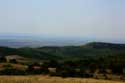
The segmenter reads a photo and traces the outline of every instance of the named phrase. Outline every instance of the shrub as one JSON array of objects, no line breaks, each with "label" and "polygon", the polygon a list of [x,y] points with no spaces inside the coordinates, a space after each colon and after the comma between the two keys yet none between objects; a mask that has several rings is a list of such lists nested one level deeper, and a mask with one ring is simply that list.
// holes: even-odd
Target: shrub
[{"label": "shrub", "polygon": [[13,68],[12,65],[8,64],[3,65],[3,67],[7,69],[9,68]]},{"label": "shrub", "polygon": [[0,71],[0,75],[26,75],[27,73],[23,70],[19,70],[10,68],[6,68]]},{"label": "shrub", "polygon": [[0,62],[7,62],[7,60],[5,56],[1,56],[0,58]]},{"label": "shrub", "polygon": [[11,63],[13,63],[17,64],[18,63],[16,59],[12,59],[8,61]]}]

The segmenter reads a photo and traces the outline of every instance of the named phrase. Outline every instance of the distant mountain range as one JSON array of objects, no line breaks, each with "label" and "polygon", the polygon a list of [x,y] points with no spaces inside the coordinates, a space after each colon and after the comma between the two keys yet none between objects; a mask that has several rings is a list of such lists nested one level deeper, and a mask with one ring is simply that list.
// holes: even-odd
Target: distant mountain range
[{"label": "distant mountain range", "polygon": [[34,40],[20,39],[0,39],[0,46],[12,47],[16,48],[25,47],[35,47],[50,46],[68,46],[75,45],[73,46],[84,44],[84,42],[80,41],[74,41],[70,40],[72,41],[68,40]]},{"label": "distant mountain range", "polygon": [[80,39],[75,38],[73,39],[74,38],[69,38],[55,37],[51,37],[37,36],[20,35],[19,34],[15,35],[16,34],[12,35],[14,34],[7,35],[3,34],[1,35],[0,33],[0,46],[15,47],[17,48],[22,47],[35,47],[50,46],[66,46],[77,45],[81,45],[86,42],[88,41],[86,40],[84,40],[84,41]]},{"label": "distant mountain range", "polygon": [[0,42],[0,46],[11,47],[17,48],[22,47],[36,47],[41,46],[45,43],[43,42],[36,41],[30,40],[18,40],[12,39],[14,40],[10,39],[1,39]]},{"label": "distant mountain range", "polygon": [[115,43],[122,43],[125,41],[117,40],[117,41],[110,39],[112,40],[106,40],[104,41],[100,39],[100,40],[92,38],[84,38],[72,37],[74,38],[70,37],[71,38],[67,37],[59,37],[57,36],[53,37],[41,35],[42,36],[36,35],[20,34],[12,34],[8,33],[4,34],[6,33],[2,34],[0,32],[0,46],[19,48],[22,47],[36,47],[51,46],[78,46],[83,45],[89,42],[98,41],[108,42],[112,42],[115,41]]}]

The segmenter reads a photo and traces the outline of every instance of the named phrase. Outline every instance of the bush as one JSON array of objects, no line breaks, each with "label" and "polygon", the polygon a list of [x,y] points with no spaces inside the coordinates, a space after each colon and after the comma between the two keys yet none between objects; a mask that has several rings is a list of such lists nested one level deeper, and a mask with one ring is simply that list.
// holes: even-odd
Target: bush
[{"label": "bush", "polygon": [[61,76],[56,72],[51,72],[50,71],[49,76]]},{"label": "bush", "polygon": [[5,56],[1,56],[0,58],[0,62],[7,62],[7,60]]},{"label": "bush", "polygon": [[12,59],[8,62],[17,64],[18,63],[16,59]]},{"label": "bush", "polygon": [[10,68],[13,68],[12,65],[8,64],[6,64],[2,66],[6,69]]},{"label": "bush", "polygon": [[48,68],[41,67],[40,70],[42,73],[43,74],[48,74],[49,72]]},{"label": "bush", "polygon": [[27,73],[23,70],[19,70],[10,68],[6,68],[0,71],[0,75],[26,75]]},{"label": "bush", "polygon": [[[29,73],[27,74],[48,74],[49,72],[48,67],[42,67],[41,65],[34,63],[36,64],[33,64],[29,65],[27,70],[25,70]],[[36,67],[38,68],[35,68]]]}]

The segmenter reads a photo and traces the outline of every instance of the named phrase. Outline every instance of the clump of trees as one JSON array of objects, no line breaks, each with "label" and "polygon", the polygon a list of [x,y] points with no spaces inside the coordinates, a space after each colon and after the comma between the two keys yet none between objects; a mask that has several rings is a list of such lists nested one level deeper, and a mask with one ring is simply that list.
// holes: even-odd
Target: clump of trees
[{"label": "clump of trees", "polygon": [[0,62],[7,62],[7,60],[5,56],[1,56],[0,58]]},{"label": "clump of trees", "polygon": [[23,70],[19,70],[11,68],[6,68],[0,71],[0,75],[26,75],[27,73],[27,72]]},{"label": "clump of trees", "polygon": [[[23,70],[15,69],[11,66],[9,65],[4,66],[4,69],[0,70],[0,75],[32,75],[41,74],[53,76],[68,77],[78,77],[87,78],[94,77],[95,73],[98,74],[103,74],[101,75],[105,77],[105,79],[108,79],[107,75],[109,74],[116,75],[125,75],[125,64],[117,58],[113,57],[114,58],[110,57],[103,57],[89,58],[89,57],[85,59],[71,60],[63,60],[65,61],[51,60],[43,61],[41,64],[37,62],[35,63],[29,64],[27,65],[27,69]],[[5,57],[1,57],[0,60],[0,62],[6,62],[6,58]],[[9,61],[11,62],[9,63],[16,63],[18,62],[14,59]]]},{"label": "clump of trees", "polygon": [[41,67],[43,66],[38,63],[36,63],[28,65],[28,67],[26,71],[28,74],[48,74],[49,70],[48,71],[48,67]]},{"label": "clump of trees", "polygon": [[3,66],[5,67],[1,70],[0,71],[0,75],[26,75],[28,73],[24,70],[14,69],[12,65],[8,64]]}]

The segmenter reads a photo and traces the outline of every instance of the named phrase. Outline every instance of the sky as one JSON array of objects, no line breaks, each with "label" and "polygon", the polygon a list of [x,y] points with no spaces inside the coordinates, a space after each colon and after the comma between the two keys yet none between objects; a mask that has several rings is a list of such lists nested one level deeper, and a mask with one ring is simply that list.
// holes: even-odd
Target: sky
[{"label": "sky", "polygon": [[76,37],[83,38],[94,38],[98,40],[113,40],[111,41],[120,40],[125,40],[125,0],[0,0],[0,34],[4,33],[9,34],[20,34],[41,35],[53,37],[65,37],[78,38]]}]

